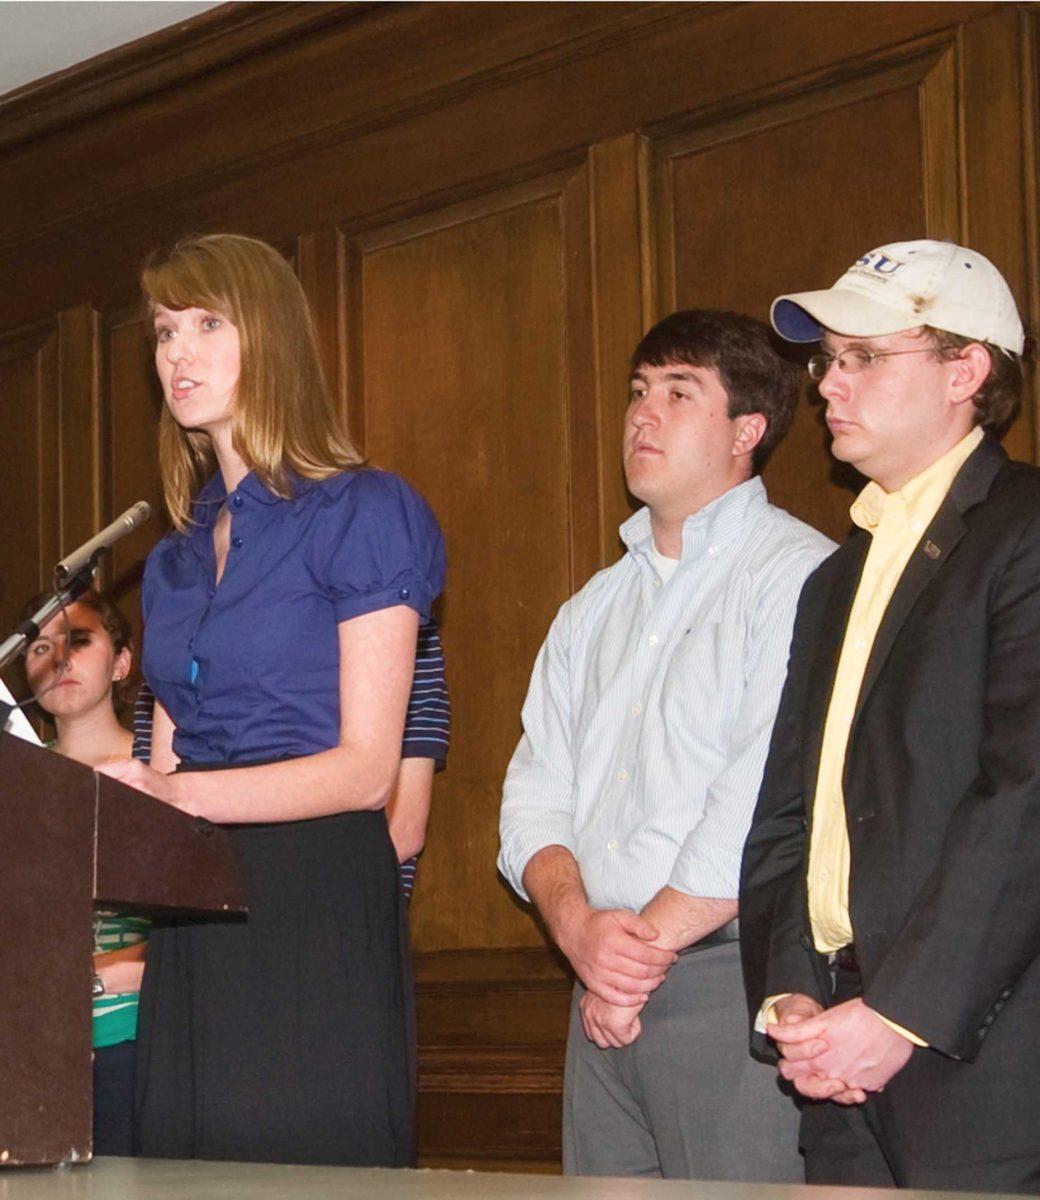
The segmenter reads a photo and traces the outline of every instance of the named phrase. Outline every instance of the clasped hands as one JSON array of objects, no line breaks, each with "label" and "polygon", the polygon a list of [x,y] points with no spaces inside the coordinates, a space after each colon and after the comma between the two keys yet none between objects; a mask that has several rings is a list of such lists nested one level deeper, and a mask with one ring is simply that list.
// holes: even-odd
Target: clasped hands
[{"label": "clasped hands", "polygon": [[776,1042],[781,1054],[779,1072],[804,1096],[813,1100],[829,1100],[846,1105],[863,1104],[869,1092],[881,1091],[891,1078],[906,1064],[914,1048],[911,1042],[893,1029],[858,997],[825,1010],[817,1001],[806,995],[795,993],[777,1001],[774,1007],[775,1021],[768,1024],[766,1032]]},{"label": "clasped hands", "polygon": [[662,983],[666,973],[677,957],[674,952],[652,944],[659,936],[659,930],[643,917],[626,909],[597,910],[587,909],[560,932],[559,944],[587,989],[580,1006],[585,1035],[601,1049],[623,1047],[635,1041],[641,1031],[640,1014],[652,991]]}]

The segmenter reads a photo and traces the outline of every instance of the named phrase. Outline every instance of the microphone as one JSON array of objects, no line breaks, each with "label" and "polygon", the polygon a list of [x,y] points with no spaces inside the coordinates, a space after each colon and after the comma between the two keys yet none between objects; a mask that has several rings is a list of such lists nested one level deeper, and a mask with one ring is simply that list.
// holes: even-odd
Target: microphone
[{"label": "microphone", "polygon": [[151,506],[145,501],[139,501],[127,510],[108,526],[57,564],[54,571],[55,586],[60,588],[86,568],[94,566],[101,553],[110,548],[115,542],[141,525],[151,517]]}]

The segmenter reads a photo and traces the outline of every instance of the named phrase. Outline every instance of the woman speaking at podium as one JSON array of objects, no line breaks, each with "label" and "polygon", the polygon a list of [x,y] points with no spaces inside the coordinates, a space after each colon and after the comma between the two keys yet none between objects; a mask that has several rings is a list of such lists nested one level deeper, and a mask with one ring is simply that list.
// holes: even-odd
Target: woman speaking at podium
[{"label": "woman speaking at podium", "polygon": [[383,810],[397,776],[419,624],[443,585],[444,549],[437,521],[421,497],[397,476],[363,466],[324,383],[307,302],[287,261],[262,242],[230,234],[186,240],[149,264],[141,279],[154,321],[156,364],[165,399],[158,446],[165,496],[175,529],[149,555],[143,584],[144,673],[157,698],[151,766],[114,764],[106,772],[189,813],[229,827],[250,906],[248,920],[172,924],[153,931],[141,1000],[137,1094],[139,1150],[145,1156],[392,1166],[411,1163],[413,1094],[407,949],[397,865]]}]

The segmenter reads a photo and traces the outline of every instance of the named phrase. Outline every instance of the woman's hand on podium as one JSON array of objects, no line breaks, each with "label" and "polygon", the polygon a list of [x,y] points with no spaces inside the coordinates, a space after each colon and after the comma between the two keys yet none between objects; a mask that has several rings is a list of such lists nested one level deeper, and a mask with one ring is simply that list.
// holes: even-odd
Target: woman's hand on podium
[{"label": "woman's hand on podium", "polygon": [[173,777],[159,773],[141,761],[130,759],[99,765],[97,771],[170,805],[181,807],[179,803]]}]

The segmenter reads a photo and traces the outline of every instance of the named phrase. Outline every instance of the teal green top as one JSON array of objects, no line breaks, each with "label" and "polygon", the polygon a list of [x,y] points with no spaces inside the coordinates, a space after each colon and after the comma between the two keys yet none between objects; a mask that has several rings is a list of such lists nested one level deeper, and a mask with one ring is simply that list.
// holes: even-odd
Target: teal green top
[{"label": "teal green top", "polygon": [[[93,1048],[98,1049],[136,1039],[139,993],[103,994],[93,1000]],[[121,949],[147,940],[150,922],[143,918],[105,913],[94,913],[94,954]],[[54,749],[55,740],[43,743],[47,749]]]},{"label": "teal green top", "polygon": [[[136,1039],[139,995],[135,993],[116,994],[105,994],[93,1000],[93,1046],[97,1049]],[[94,954],[116,950],[145,941],[149,930],[149,922],[142,918],[130,916],[117,916],[106,913],[96,913],[94,920]]]}]

